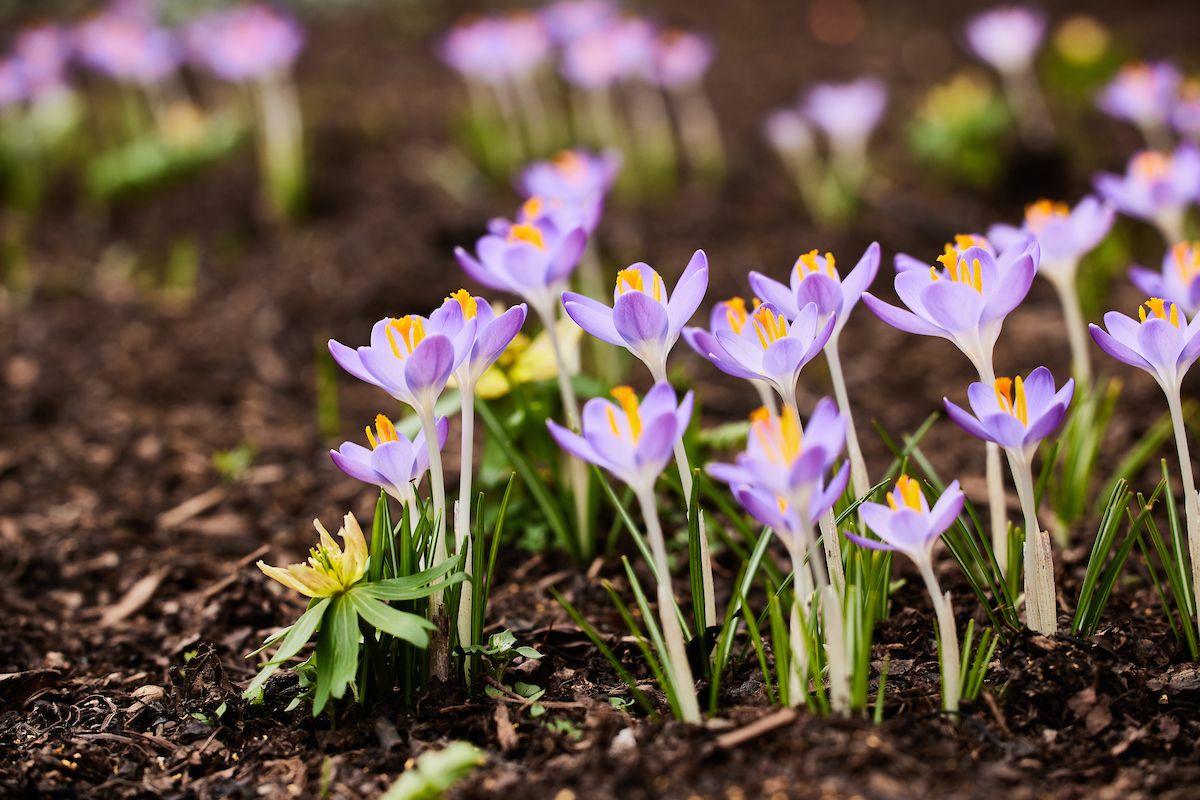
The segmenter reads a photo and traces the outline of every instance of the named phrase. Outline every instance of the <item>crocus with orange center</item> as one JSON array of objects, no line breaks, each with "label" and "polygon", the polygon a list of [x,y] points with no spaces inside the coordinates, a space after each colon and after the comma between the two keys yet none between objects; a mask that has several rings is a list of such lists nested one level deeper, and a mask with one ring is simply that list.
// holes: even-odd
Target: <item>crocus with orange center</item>
[{"label": "crocus with orange center", "polygon": [[1137,153],[1129,161],[1124,175],[1100,173],[1094,177],[1095,189],[1122,213],[1130,217],[1146,221],[1157,227],[1169,247],[1184,239],[1184,220],[1187,208],[1195,203],[1200,191],[1200,150],[1191,145],[1182,145],[1173,152],[1148,150]]}]

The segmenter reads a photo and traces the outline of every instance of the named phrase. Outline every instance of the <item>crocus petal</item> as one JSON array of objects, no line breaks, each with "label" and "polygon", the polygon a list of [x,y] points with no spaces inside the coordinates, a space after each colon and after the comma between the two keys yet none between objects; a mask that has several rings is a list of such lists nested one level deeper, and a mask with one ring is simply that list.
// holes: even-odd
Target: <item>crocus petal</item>
[{"label": "crocus petal", "polygon": [[383,442],[372,452],[372,463],[375,469],[391,486],[402,486],[414,480],[419,476],[415,469],[416,453],[412,442],[405,440]]},{"label": "crocus petal", "polygon": [[841,285],[834,279],[828,275],[817,273],[809,273],[798,283],[796,294],[796,304],[801,307],[810,303],[815,304],[820,315],[839,315],[842,310],[843,300]]},{"label": "crocus petal", "polygon": [[587,232],[581,228],[576,228],[564,237],[551,261],[546,281],[551,285],[568,277],[578,264],[585,248],[587,243]]},{"label": "crocus petal", "polygon": [[672,332],[677,335],[682,328],[693,316],[703,299],[708,287],[708,260],[703,250],[696,250],[667,302],[667,310]]},{"label": "crocus petal", "polygon": [[331,354],[335,362],[344,370],[356,378],[372,385],[378,385],[377,381],[370,371],[364,365],[358,351],[340,343],[330,338],[328,345]]},{"label": "crocus petal", "polygon": [[1134,350],[1118,341],[1105,330],[1094,324],[1089,324],[1089,331],[1096,344],[1109,355],[1125,363],[1153,373],[1155,372],[1154,367]]},{"label": "crocus petal", "polygon": [[620,296],[614,306],[613,313],[613,325],[626,344],[632,348],[639,348],[646,342],[665,342],[669,329],[669,321],[667,313],[662,304],[642,292],[630,291]]},{"label": "crocus petal", "polygon": [[929,512],[928,531],[931,536],[938,536],[948,529],[955,521],[963,509],[965,502],[965,498],[959,487],[959,482],[956,480],[947,486]]},{"label": "crocus petal", "polygon": [[1027,406],[1030,416],[1040,414],[1054,399],[1056,393],[1053,376],[1047,368],[1043,366],[1033,370],[1023,382],[1024,390],[1026,394]]},{"label": "crocus petal", "polygon": [[427,389],[438,392],[444,387],[453,369],[456,355],[454,345],[447,336],[435,334],[426,337],[414,350],[404,363],[404,376],[409,391],[415,394]]},{"label": "crocus petal", "polygon": [[623,347],[627,344],[613,324],[613,309],[597,301],[580,294],[565,291],[562,296],[563,305],[568,316],[586,332],[608,343]]},{"label": "crocus petal", "polygon": [[927,272],[932,264],[904,253],[897,253],[894,257],[894,268],[897,273],[912,271],[916,271]]},{"label": "crocus petal", "polygon": [[788,286],[765,275],[756,271],[751,271],[748,276],[748,281],[755,295],[763,301],[777,307],[784,316],[789,319],[794,319],[799,310],[794,294]]},{"label": "crocus petal", "polygon": [[378,486],[381,482],[381,477],[371,466],[371,450],[351,442],[344,442],[338,450],[329,450],[330,456],[336,466],[347,475],[362,482]]},{"label": "crocus petal", "polygon": [[649,422],[638,439],[635,451],[635,462],[640,469],[649,469],[656,473],[661,470],[671,456],[674,445],[680,434],[677,418],[673,415],[663,415]]},{"label": "crocus petal", "polygon": [[842,281],[843,306],[840,315],[843,320],[848,317],[850,312],[876,277],[881,259],[881,249],[878,242],[873,242],[868,247],[859,261],[851,271]]},{"label": "crocus petal", "polygon": [[921,301],[932,322],[950,333],[961,333],[975,330],[979,325],[984,308],[983,299],[979,293],[966,285],[943,280],[929,283],[921,292]]},{"label": "crocus petal", "polygon": [[1160,369],[1171,368],[1175,365],[1183,348],[1181,332],[1167,321],[1155,318],[1141,324],[1139,335],[1139,349],[1145,359],[1151,364]]},{"label": "crocus petal", "polygon": [[811,523],[815,523],[818,519],[832,508],[845,491],[849,481],[849,462],[844,462],[828,483],[824,490],[814,494],[810,501],[809,515]]},{"label": "crocus petal", "polygon": [[798,372],[804,364],[807,349],[804,343],[792,337],[786,337],[770,344],[763,355],[762,362],[763,373],[787,387],[793,384]]},{"label": "crocus petal", "polygon": [[889,542],[890,525],[893,512],[889,507],[882,504],[871,502],[865,502],[859,505],[859,515],[868,528],[879,538]]},{"label": "crocus petal", "polygon": [[1018,306],[1027,295],[1036,272],[1036,266],[1032,258],[1027,255],[1016,260],[1012,266],[994,288],[985,306],[981,319],[986,322],[1002,318]]},{"label": "crocus petal", "polygon": [[862,297],[863,302],[877,317],[890,326],[902,331],[919,335],[934,336],[948,338],[946,332],[918,317],[911,312],[897,307],[878,299],[867,291]]},{"label": "crocus petal", "polygon": [[503,291],[511,291],[511,287],[491,274],[480,262],[461,247],[457,247],[454,252],[456,259],[463,270],[476,282],[491,289]]},{"label": "crocus petal", "polygon": [[748,486],[743,485],[734,487],[732,491],[739,504],[760,523],[777,531],[790,533],[788,524],[777,502],[767,493],[757,491]]},{"label": "crocus petal", "polygon": [[607,460],[601,459],[592,446],[584,437],[571,431],[552,420],[547,420],[547,426],[551,435],[559,446],[568,453],[586,462],[598,465],[607,468],[608,464]]},{"label": "crocus petal", "polygon": [[844,530],[843,534],[847,539],[859,546],[869,549],[880,551],[894,551],[895,549],[890,543],[869,539]]},{"label": "crocus petal", "polygon": [[527,315],[527,309],[524,303],[507,310],[478,331],[472,354],[472,369],[478,374],[495,362],[513,340],[522,327]]},{"label": "crocus petal", "polygon": [[1036,444],[1055,432],[1061,424],[1066,415],[1066,405],[1055,404],[1051,406],[1038,418],[1032,420],[1022,439],[1022,444],[1027,446]]},{"label": "crocus petal", "polygon": [[1016,449],[1024,446],[1027,429],[1016,417],[1006,413],[999,413],[983,417],[979,421],[982,427],[990,432],[992,441],[1007,449]]},{"label": "crocus petal", "polygon": [[995,441],[992,434],[973,416],[947,398],[943,398],[943,403],[949,417],[958,425],[972,435],[984,441]]}]

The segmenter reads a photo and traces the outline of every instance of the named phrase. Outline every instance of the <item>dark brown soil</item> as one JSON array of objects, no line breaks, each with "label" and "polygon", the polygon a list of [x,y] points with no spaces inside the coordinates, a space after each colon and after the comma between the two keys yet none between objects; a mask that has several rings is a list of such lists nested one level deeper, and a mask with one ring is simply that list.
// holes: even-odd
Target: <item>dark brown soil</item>
[{"label": "dark brown soil", "polygon": [[[36,227],[29,248],[38,285],[32,301],[0,309],[0,797],[374,797],[413,757],[450,739],[467,739],[487,751],[487,763],[454,791],[461,797],[657,798],[942,797],[1192,797],[1200,777],[1200,674],[1177,648],[1144,581],[1122,584],[1095,639],[1020,637],[997,653],[983,697],[954,722],[937,713],[937,669],[928,603],[911,583],[895,593],[895,613],[876,633],[878,657],[891,660],[884,724],[779,715],[775,727],[736,745],[722,736],[772,714],[751,663],[728,675],[722,714],[704,729],[640,719],[610,706],[621,682],[545,592],[556,583],[607,633],[620,635],[596,576],[619,577],[611,562],[582,575],[563,558],[505,548],[491,619],[546,654],[532,678],[547,689],[547,716],[532,720],[522,702],[436,691],[412,713],[350,708],[336,726],[284,708],[296,691],[294,678],[273,680],[264,706],[248,707],[239,694],[254,669],[244,657],[266,633],[295,616],[300,605],[250,566],[255,559],[293,561],[311,541],[310,519],[371,513],[372,495],[333,469],[315,422],[314,352],[329,335],[354,341],[382,314],[430,307],[460,282],[450,247],[471,242],[489,216],[509,210],[515,198],[485,186],[458,200],[428,180],[459,90],[431,56],[431,36],[464,9],[400,4],[327,15],[314,27],[300,75],[313,136],[314,213],[303,225],[285,231],[259,221],[249,157],[159,194],[100,215],[64,196]],[[705,247],[714,266],[713,298],[741,292],[748,267],[782,272],[799,251],[821,246],[848,260],[877,238],[886,252],[934,253],[950,234],[1013,216],[1038,193],[1073,198],[1086,190],[1089,170],[1119,164],[1136,143],[1130,131],[1092,115],[1064,132],[1065,170],[1017,170],[996,192],[970,194],[929,182],[908,160],[897,136],[880,137],[882,188],[853,228],[818,233],[795,208],[790,187],[760,140],[757,125],[766,109],[788,101],[805,80],[877,72],[893,79],[892,129],[903,125],[914,91],[963,61],[954,39],[964,11],[956,3],[867,4],[867,29],[850,47],[818,46],[806,32],[807,4],[663,3],[662,18],[714,32],[721,54],[710,84],[729,145],[732,175],[719,195],[689,185],[666,205],[613,209],[602,225],[607,264],[647,259],[673,279],[695,247]],[[872,466],[882,470],[888,453],[865,426],[873,418],[893,432],[910,430],[973,376],[948,343],[902,336],[861,310],[842,339],[848,380]],[[1066,369],[1066,347],[1052,293],[1040,283],[1001,336],[999,370]],[[1136,53],[1186,56],[1198,33],[1185,3],[1129,4],[1089,4]],[[1150,380],[1101,362],[1127,382],[1101,465],[1118,457],[1162,412],[1161,398]],[[121,275],[122,252],[138,254],[140,275],[158,275],[181,237],[198,243],[202,266],[194,298],[171,297]],[[978,495],[983,458],[961,432],[941,422],[925,441],[935,465]],[[739,417],[752,403],[749,392],[681,351],[712,420]],[[1094,523],[1071,530],[1073,546],[1060,559],[1063,614],[1073,607]],[[374,389],[342,379],[344,430],[355,431],[383,399]],[[235,482],[223,482],[211,456],[247,442],[258,450],[252,469]],[[954,565],[942,565],[966,618],[974,611]],[[829,388],[816,367],[803,381],[808,402]],[[1158,260],[1155,239],[1130,224],[1144,259]],[[723,557],[717,580],[727,586],[737,565]],[[549,729],[545,720],[569,721],[578,735]],[[1119,287],[1111,300],[1129,308],[1136,297]]]}]

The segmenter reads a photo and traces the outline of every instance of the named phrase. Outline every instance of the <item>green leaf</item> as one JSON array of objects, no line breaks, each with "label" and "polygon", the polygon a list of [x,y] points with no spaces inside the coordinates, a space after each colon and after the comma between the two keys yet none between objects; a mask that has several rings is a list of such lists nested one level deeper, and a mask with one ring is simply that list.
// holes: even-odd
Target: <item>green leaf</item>
[{"label": "green leaf", "polygon": [[438,590],[463,580],[465,576],[458,574],[436,584],[432,583],[449,573],[458,565],[459,558],[453,557],[436,566],[410,576],[382,580],[375,582],[365,582],[357,585],[353,588],[379,600],[412,600],[430,596]]},{"label": "green leaf", "polygon": [[294,657],[305,644],[309,642],[320,623],[323,615],[330,602],[329,598],[323,598],[314,603],[287,631],[280,646],[271,659],[264,666],[244,692],[243,697],[253,700],[261,699],[262,690],[270,676],[289,660]]},{"label": "green leaf", "polygon": [[317,649],[317,684],[313,702],[313,715],[318,717],[330,698],[341,699],[345,694],[347,685],[356,678],[360,639],[358,616],[350,599],[344,594],[332,600],[318,638]]},{"label": "green leaf", "polygon": [[356,612],[371,627],[421,648],[427,647],[429,639],[426,630],[432,630],[435,626],[423,617],[391,607],[385,603],[359,591],[351,590],[343,596],[351,602]]}]

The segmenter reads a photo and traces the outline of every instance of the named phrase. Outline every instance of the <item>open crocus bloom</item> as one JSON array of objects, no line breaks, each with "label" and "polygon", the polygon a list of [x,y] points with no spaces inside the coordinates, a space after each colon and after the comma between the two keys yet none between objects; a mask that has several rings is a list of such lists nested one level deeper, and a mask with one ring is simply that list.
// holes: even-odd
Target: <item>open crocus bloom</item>
[{"label": "open crocus bloom", "polygon": [[880,258],[879,243],[872,243],[856,265],[843,279],[837,269],[833,254],[827,252],[823,257],[815,250],[800,256],[793,267],[789,287],[756,271],[749,273],[749,284],[763,300],[777,307],[788,317],[794,319],[803,307],[810,303],[816,304],[821,322],[831,317],[836,318],[832,336],[839,334],[854,307],[877,274]]},{"label": "open crocus bloom", "polygon": [[341,594],[358,582],[366,574],[368,562],[367,546],[363,533],[353,514],[347,513],[338,534],[343,540],[344,548],[335,541],[319,520],[314,520],[314,524],[320,535],[320,543],[312,549],[306,563],[293,564],[284,568],[267,565],[261,559],[256,564],[264,574],[284,585],[312,598],[332,597]]},{"label": "open crocus bloom", "polygon": [[887,102],[887,90],[883,83],[877,79],[868,77],[842,84],[818,84],[809,91],[802,106],[805,116],[823,132],[836,150],[861,151],[883,115]]},{"label": "open crocus bloom", "polygon": [[460,308],[457,321],[452,314],[443,315],[436,321],[416,315],[382,319],[373,326],[369,345],[354,349],[330,339],[329,348],[336,362],[349,373],[359,379],[383,389],[397,399],[413,407],[417,412],[432,415],[433,405],[452,373],[469,353],[475,338],[476,320],[462,321]]},{"label": "open crocus bloom", "polygon": [[[972,247],[979,247],[998,259],[999,264],[1004,267],[1004,258],[998,256],[997,250],[988,238],[980,234],[955,234],[952,242],[948,242],[944,245],[943,256],[958,253]],[[928,270],[930,265],[927,261],[899,251],[894,257],[894,268],[896,272],[915,270],[924,272]],[[1025,248],[1006,250],[1005,254],[1010,257],[1023,251]]]},{"label": "open crocus bloom", "polygon": [[1179,307],[1187,317],[1194,317],[1200,308],[1200,241],[1178,243],[1167,252],[1164,258],[1161,272],[1150,270],[1136,265],[1130,268],[1130,279],[1135,285],[1149,296],[1162,298]]},{"label": "open crocus bloom", "polygon": [[1200,195],[1200,151],[1184,144],[1173,153],[1146,150],[1131,157],[1124,175],[1101,173],[1094,178],[1094,184],[1098,192],[1124,214],[1153,223],[1172,238],[1171,245],[1181,237],[1175,234],[1181,230],[1184,211]]},{"label": "open crocus bloom", "polygon": [[884,302],[866,292],[862,301],[886,323],[906,332],[945,338],[955,343],[983,375],[990,373],[994,346],[1005,318],[1026,296],[1037,269],[1031,251],[1024,251],[1014,258],[999,261],[986,249],[974,245],[961,251],[952,249],[938,258],[941,269],[935,266],[926,270],[904,269],[895,277],[895,289],[907,310]]},{"label": "open crocus bloom", "polygon": [[1080,259],[1094,248],[1107,236],[1115,217],[1115,209],[1089,194],[1072,209],[1064,203],[1043,199],[1027,206],[1023,224],[1019,227],[1002,224],[991,226],[987,238],[1003,251],[1022,248],[1030,240],[1036,241],[1040,252],[1039,272],[1051,278],[1067,278],[1073,276]]},{"label": "open crocus bloom", "polygon": [[707,257],[702,250],[696,250],[672,293],[668,294],[664,282],[657,272],[646,264],[640,262],[618,272],[614,292],[614,304],[611,308],[586,296],[571,292],[562,293],[562,301],[566,312],[582,329],[604,341],[627,348],[648,366],[655,378],[661,380],[665,375],[666,359],[685,325],[702,302],[708,283]]},{"label": "open crocus bloom", "polygon": [[879,541],[846,532],[847,538],[860,545],[871,549],[902,552],[917,563],[932,563],[932,548],[940,536],[953,525],[964,505],[964,496],[956,480],[948,485],[932,508],[928,504],[918,482],[906,475],[900,475],[894,489],[886,495],[887,505],[870,502],[860,505],[860,516],[871,531],[878,537]]},{"label": "open crocus bloom", "polygon": [[1184,375],[1200,355],[1200,315],[1189,323],[1176,304],[1160,298],[1151,298],[1139,307],[1139,321],[1114,311],[1104,315],[1105,330],[1094,324],[1089,326],[1092,337],[1100,348],[1118,360],[1144,370],[1153,375],[1169,396],[1178,391]]},{"label": "open crocus bloom", "polygon": [[534,222],[509,225],[503,235],[490,233],[478,239],[475,257],[460,247],[456,248],[455,255],[460,265],[470,277],[487,287],[516,294],[524,298],[537,310],[547,311],[551,309],[568,277],[578,264],[587,240],[586,231],[580,227],[564,231],[548,216]]},{"label": "open crocus bloom", "polygon": [[528,198],[541,198],[538,206],[528,206],[522,211],[536,219],[538,211],[564,205],[578,209],[580,225],[590,234],[595,228],[603,210],[604,200],[615,179],[621,163],[620,155],[613,150],[595,154],[582,150],[565,150],[548,160],[533,163],[523,171],[518,181],[519,190]]},{"label": "open crocus bloom", "polygon": [[707,331],[697,327],[687,327],[683,329],[682,336],[692,349],[726,373],[734,376],[744,378],[746,373],[727,353],[717,337],[720,332],[740,333],[749,320],[746,302],[742,297],[733,297],[728,300],[719,302],[714,306],[710,316],[710,327]]},{"label": "open crocus bloom", "polygon": [[1046,21],[1043,15],[1027,7],[1014,6],[991,9],[974,17],[968,22],[965,31],[967,43],[974,54],[1002,74],[1010,75],[1030,70],[1035,56],[1044,34]]},{"label": "open crocus bloom", "polygon": [[815,407],[806,430],[802,432],[798,418],[788,413],[776,417],[763,407],[752,413],[746,451],[738,454],[733,464],[721,463],[709,464],[708,471],[713,477],[733,486],[749,486],[790,501],[800,498],[810,498],[809,523],[823,514],[844,491],[848,478],[848,465],[844,464],[828,485],[824,486],[824,477],[841,453],[845,440],[845,427],[834,402],[828,398],[822,398]]},{"label": "open crocus bloom", "polygon": [[1074,382],[1071,378],[1056,393],[1052,374],[1046,367],[1038,367],[1026,378],[997,378],[991,385],[980,382],[972,383],[968,389],[968,397],[973,415],[945,398],[944,405],[951,419],[966,431],[983,440],[996,443],[1010,453],[1018,454],[1028,461],[1038,444],[1061,425],[1073,395]]},{"label": "open crocus bloom", "polygon": [[659,382],[639,401],[635,392],[625,385],[612,389],[616,404],[601,398],[593,398],[583,407],[582,434],[577,434],[549,419],[547,424],[552,436],[563,450],[583,460],[601,467],[638,491],[649,491],[671,458],[675,444],[683,435],[690,421],[693,405],[693,395],[689,391],[677,405],[674,391],[667,382]]},{"label": "open crocus bloom", "polygon": [[1127,64],[1097,96],[1097,105],[1106,113],[1113,117],[1131,122],[1144,128],[1162,128],[1168,124],[1181,80],[1179,70],[1165,62]]},{"label": "open crocus bloom", "polygon": [[[422,431],[412,441],[397,431],[389,418],[381,414],[376,417],[375,430],[367,426],[366,433],[370,448],[348,441],[335,450],[331,450],[330,455],[336,466],[349,476],[361,481],[381,488],[398,501],[406,503],[412,499],[414,489],[429,468],[429,454]],[[439,451],[444,445],[448,430],[448,420],[440,416],[435,423]]]},{"label": "open crocus bloom", "polygon": [[454,340],[463,328],[470,325],[474,325],[474,337],[466,356],[455,369],[454,373],[460,389],[469,391],[489,367],[498,359],[522,328],[527,314],[526,304],[515,305],[498,315],[489,303],[482,297],[472,296],[466,289],[460,289],[449,296],[442,305],[431,314],[430,321]]}]

